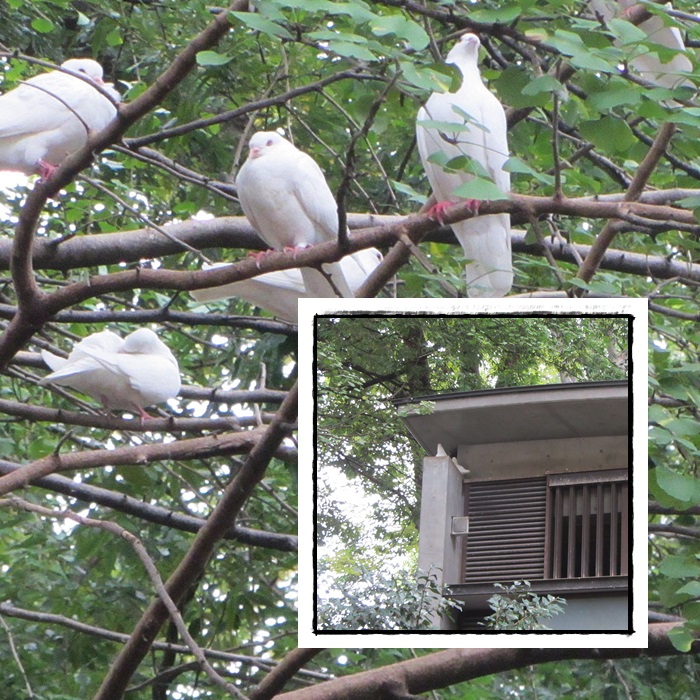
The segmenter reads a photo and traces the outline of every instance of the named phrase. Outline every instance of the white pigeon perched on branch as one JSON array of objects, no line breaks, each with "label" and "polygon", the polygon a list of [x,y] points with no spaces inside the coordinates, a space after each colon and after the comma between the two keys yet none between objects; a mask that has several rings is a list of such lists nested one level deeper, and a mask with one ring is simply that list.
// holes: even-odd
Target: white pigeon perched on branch
[{"label": "white pigeon perched on branch", "polygon": [[[294,323],[298,323],[298,299],[315,296],[307,293],[300,270],[296,268],[266,273],[257,277],[210,288],[192,291],[191,296],[198,302],[214,301],[231,297],[239,298],[268,311],[283,320]],[[371,273],[382,262],[382,255],[376,248],[360,250],[338,261],[353,295]]]},{"label": "white pigeon perched on branch", "polygon": [[[663,63],[657,52],[640,46],[634,47],[634,56],[629,62],[631,67],[640,77],[661,87],[672,88],[687,85],[692,87],[692,83],[682,74],[693,71],[692,63],[686,54],[686,48],[680,30],[674,26],[667,26],[661,16],[654,16],[638,24],[638,28],[645,32],[650,42],[678,52]],[[624,18],[629,9],[638,4],[637,0],[589,0],[588,6],[592,12],[607,22],[617,16]],[[671,9],[671,4],[667,3],[664,7]],[[633,48],[629,44],[626,49]]]},{"label": "white pigeon perched on branch", "polygon": [[[236,179],[237,191],[244,214],[263,240],[273,248],[279,250],[305,247],[330,241],[336,241],[339,227],[337,205],[320,168],[314,160],[276,132],[256,132],[249,142],[249,154]],[[339,263],[325,263],[321,266],[325,274],[308,267],[302,267],[301,272],[306,290],[312,297],[353,297]]]},{"label": "white pigeon perched on branch", "polygon": [[[59,71],[51,71],[31,78],[16,88],[0,96],[0,170],[18,171],[28,175],[37,173],[47,179],[66,157],[86,144],[90,131],[99,131],[115,118],[117,112],[114,104],[86,81]],[[103,82],[103,68],[93,59],[70,59],[62,64],[62,68],[85,75],[91,81],[102,86],[118,101],[121,97],[110,85]]]},{"label": "white pigeon perched on branch", "polygon": [[182,387],[177,360],[169,349],[151,329],[141,328],[123,338],[108,330],[90,335],[75,345],[67,359],[44,350],[40,353],[44,361],[54,371],[41,380],[40,384],[53,383],[70,387],[100,401],[104,408],[133,411],[138,413],[142,420],[152,417],[143,409],[148,406],[164,402],[176,396]]},{"label": "white pigeon perched on branch", "polygon": [[[433,93],[418,113],[416,128],[417,144],[422,162],[438,204],[430,212],[441,221],[441,213],[445,206],[461,199],[454,191],[474,178],[474,174],[461,169],[447,170],[433,160],[441,157],[450,160],[463,156],[482,167],[488,176],[504,194],[510,191],[510,175],[502,168],[508,157],[507,126],[504,110],[497,98],[483,84],[477,63],[480,41],[475,34],[464,34],[446,56],[446,62],[456,65],[463,77],[462,85],[456,93]],[[473,297],[500,297],[506,295],[511,288],[513,280],[509,214],[498,214],[474,217],[451,225],[468,261],[466,267],[467,293]],[[478,202],[474,206],[478,214]]]}]

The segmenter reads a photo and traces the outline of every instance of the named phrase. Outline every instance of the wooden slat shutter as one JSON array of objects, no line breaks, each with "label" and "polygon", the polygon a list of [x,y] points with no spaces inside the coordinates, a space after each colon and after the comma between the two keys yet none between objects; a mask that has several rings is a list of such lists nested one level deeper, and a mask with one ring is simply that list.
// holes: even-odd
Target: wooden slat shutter
[{"label": "wooden slat shutter", "polygon": [[469,517],[469,533],[464,539],[464,583],[486,582],[490,583],[518,580],[540,580],[544,578],[547,485],[545,477],[527,479],[469,483],[466,490],[466,513]]}]

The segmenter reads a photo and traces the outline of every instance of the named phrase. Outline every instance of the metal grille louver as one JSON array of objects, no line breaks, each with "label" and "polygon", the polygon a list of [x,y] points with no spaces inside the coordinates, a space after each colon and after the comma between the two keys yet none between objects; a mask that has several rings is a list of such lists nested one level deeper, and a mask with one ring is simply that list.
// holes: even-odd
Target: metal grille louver
[{"label": "metal grille louver", "polygon": [[466,511],[469,517],[469,533],[464,539],[464,583],[497,582],[520,580],[540,580],[544,578],[547,486],[545,477],[528,479],[475,483],[468,484],[466,496]]}]

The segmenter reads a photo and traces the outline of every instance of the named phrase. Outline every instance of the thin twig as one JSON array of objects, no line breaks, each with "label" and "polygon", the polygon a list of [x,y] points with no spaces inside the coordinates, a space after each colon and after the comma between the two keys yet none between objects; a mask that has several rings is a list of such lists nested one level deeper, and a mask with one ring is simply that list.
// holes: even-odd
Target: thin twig
[{"label": "thin twig", "polygon": [[0,614],[0,624],[5,631],[7,636],[11,654],[24,680],[28,698],[33,698],[35,697],[25,669],[22,663],[16,648],[11,630],[5,621],[3,616]]}]

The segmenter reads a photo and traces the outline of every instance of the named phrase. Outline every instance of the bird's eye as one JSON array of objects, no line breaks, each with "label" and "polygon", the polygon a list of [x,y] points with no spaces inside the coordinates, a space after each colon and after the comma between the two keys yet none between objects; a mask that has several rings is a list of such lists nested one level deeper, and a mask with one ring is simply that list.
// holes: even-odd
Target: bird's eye
[{"label": "bird's eye", "polygon": [[266,146],[272,146],[273,144],[273,140],[271,139],[267,141]]}]

